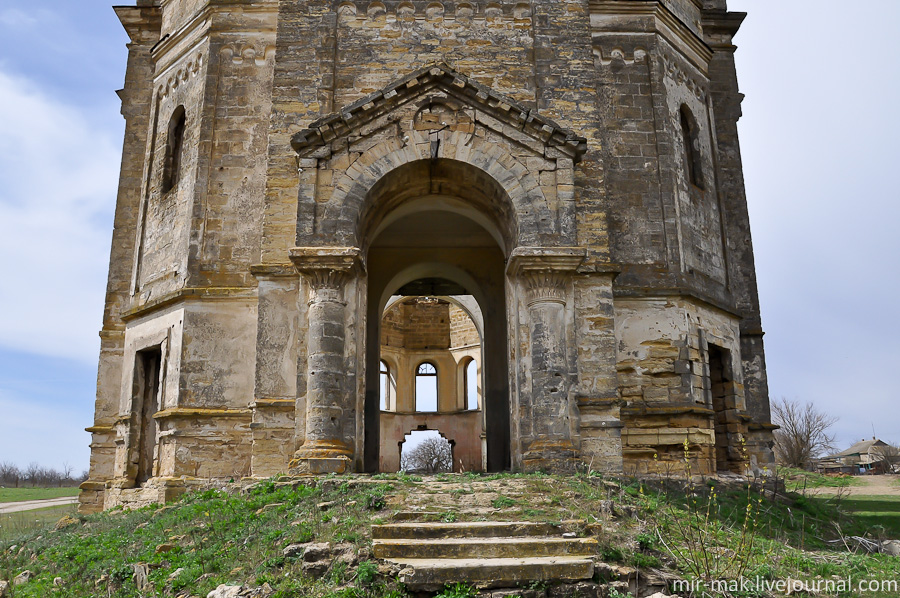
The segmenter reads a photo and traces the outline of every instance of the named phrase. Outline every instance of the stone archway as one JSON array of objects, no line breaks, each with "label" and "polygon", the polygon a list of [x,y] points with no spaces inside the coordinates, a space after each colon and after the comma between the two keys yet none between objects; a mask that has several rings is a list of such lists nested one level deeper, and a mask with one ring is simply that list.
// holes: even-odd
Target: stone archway
[{"label": "stone archway", "polygon": [[[440,167],[442,180],[454,179],[453,195],[410,195],[418,190],[451,189],[426,178],[436,170],[409,165],[389,173],[375,184],[366,199],[368,218],[363,227],[367,283],[366,380],[364,430],[364,467],[367,472],[379,469],[380,405],[376,369],[379,358],[381,315],[390,297],[413,285],[422,290],[422,280],[439,288],[429,295],[468,295],[480,307],[483,363],[483,422],[487,451],[486,466],[491,472],[509,469],[511,444],[508,339],[509,335],[505,275],[508,233],[515,228],[505,213],[489,210],[470,197],[484,194],[485,187],[477,188],[465,182],[481,180],[472,172],[475,168],[466,163],[444,161]],[[397,187],[402,184],[403,201],[398,201]]]},{"label": "stone archway", "polygon": [[[377,467],[376,429],[378,404],[377,307],[400,286],[430,276],[455,284],[477,298],[485,317],[485,350],[494,365],[486,363],[484,396],[489,444],[487,469],[572,469],[579,456],[578,374],[574,324],[576,268],[585,260],[586,250],[576,247],[574,165],[584,153],[586,140],[441,64],[417,71],[378,92],[310,125],[291,139],[299,160],[295,229],[284,220],[284,206],[273,204],[267,216],[263,255],[277,255],[290,240],[298,244],[287,252],[301,278],[299,320],[306,333],[297,346],[296,452],[289,467],[298,471],[374,471]],[[433,240],[438,233],[448,236],[448,221],[467,231],[451,241],[452,251]],[[390,230],[407,226],[396,246],[379,246]],[[401,272],[436,269],[403,281],[394,280]],[[260,322],[271,317],[260,293]],[[273,279],[285,270],[271,268],[257,273]],[[602,287],[607,291],[612,278],[605,277]]]}]

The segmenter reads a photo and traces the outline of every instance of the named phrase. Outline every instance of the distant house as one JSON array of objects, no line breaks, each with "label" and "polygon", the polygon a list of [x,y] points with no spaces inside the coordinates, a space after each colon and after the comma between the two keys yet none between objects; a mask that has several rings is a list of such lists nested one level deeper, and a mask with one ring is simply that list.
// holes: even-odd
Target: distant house
[{"label": "distant house", "polygon": [[888,473],[892,468],[884,456],[883,450],[891,445],[875,438],[870,440],[862,440],[854,444],[846,450],[821,458],[818,463],[817,467],[820,472],[827,473],[846,473],[855,475],[876,474]]}]

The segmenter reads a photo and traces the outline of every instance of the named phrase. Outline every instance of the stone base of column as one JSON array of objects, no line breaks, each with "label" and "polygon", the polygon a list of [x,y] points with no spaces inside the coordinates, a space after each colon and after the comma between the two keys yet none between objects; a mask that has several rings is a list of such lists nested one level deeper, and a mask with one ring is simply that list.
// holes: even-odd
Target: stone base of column
[{"label": "stone base of column", "polygon": [[295,454],[289,464],[289,473],[293,475],[300,474],[323,474],[334,473],[338,474],[349,473],[352,469],[352,462],[350,458],[352,450],[339,440],[313,440],[305,443]]},{"label": "stone base of column", "polygon": [[550,440],[538,439],[531,443],[523,456],[523,467],[526,473],[540,471],[551,473],[573,473],[581,462],[578,452],[570,440]]}]

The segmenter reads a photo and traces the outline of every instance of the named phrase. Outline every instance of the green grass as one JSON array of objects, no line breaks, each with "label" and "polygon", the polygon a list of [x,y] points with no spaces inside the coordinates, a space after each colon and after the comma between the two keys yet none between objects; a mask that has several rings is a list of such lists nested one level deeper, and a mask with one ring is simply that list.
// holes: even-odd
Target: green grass
[{"label": "green grass", "polygon": [[39,488],[22,487],[18,488],[0,488],[0,503],[24,501],[50,499],[64,497],[73,497],[78,495],[80,491],[78,487],[49,488]]},{"label": "green grass", "polygon": [[[79,523],[54,532],[49,524],[0,542],[0,579],[10,579],[26,568],[37,574],[31,582],[16,589],[16,598],[55,596],[105,596],[127,598],[140,596],[133,580],[132,563],[147,563],[150,567],[149,579],[155,595],[172,595],[186,589],[193,595],[204,595],[222,583],[270,585],[276,590],[275,597],[300,596],[316,598],[402,598],[393,579],[372,580],[372,566],[350,567],[337,561],[320,581],[304,576],[300,560],[283,556],[283,549],[287,544],[317,540],[349,543],[358,551],[371,545],[370,524],[385,509],[384,495],[393,487],[387,483],[361,483],[340,479],[320,481],[320,487],[276,487],[274,481],[261,484],[249,495],[234,494],[213,490],[190,494],[174,505],[149,507],[133,511],[115,510],[97,515],[78,517]],[[55,577],[66,579],[65,589],[53,591],[52,582]],[[24,552],[6,550],[11,543],[27,547]],[[157,552],[157,547],[169,543],[173,549]],[[317,506],[324,502],[333,503],[325,510]],[[101,586],[94,585],[102,576],[107,576]]]},{"label": "green grass", "polygon": [[59,519],[66,515],[75,515],[77,505],[65,505],[18,512],[0,514],[0,543],[33,533],[42,531],[55,525]]},{"label": "green grass", "polygon": [[[84,596],[137,597],[131,564],[148,563],[153,595],[204,595],[221,583],[272,585],[276,598],[409,598],[395,578],[377,573],[377,567],[363,557],[357,566],[335,565],[318,581],[304,575],[300,560],[282,556],[286,544],[308,541],[349,542],[358,551],[371,550],[371,525],[392,518],[387,504],[404,511],[403,497],[429,489],[413,476],[319,477],[316,487],[277,485],[275,479],[260,484],[249,495],[212,490],[191,494],[171,505],[77,517],[78,523],[54,532],[53,527],[61,512],[19,514],[40,520],[32,524],[23,520],[13,536],[0,536],[0,579],[10,579],[27,567],[37,576],[16,590],[15,598]],[[827,542],[837,538],[837,522],[844,534],[873,535],[877,524],[894,533],[900,514],[900,502],[887,497],[828,498],[793,495],[772,500],[750,486],[738,484],[704,484],[695,486],[672,480],[641,481],[588,475],[565,476],[505,474],[486,476],[467,475],[443,477],[465,483],[492,480],[519,493],[517,500],[500,496],[491,517],[498,520],[541,520],[563,525],[563,529],[597,536],[600,554],[605,560],[644,568],[661,568],[690,577],[689,562],[669,549],[685,547],[678,535],[696,532],[713,555],[741,554],[741,571],[747,576],[759,575],[773,579],[826,577],[888,579],[897,578],[897,557],[848,553],[841,545]],[[436,516],[445,520],[476,521],[479,514],[450,511]],[[58,576],[67,581],[61,589],[52,590],[52,579]],[[170,543],[174,549],[157,555],[156,547]],[[8,551],[13,543],[26,550]],[[865,598],[888,598],[871,592]],[[610,502],[617,515],[608,515]]]},{"label": "green grass", "polygon": [[891,539],[900,539],[900,496],[877,496],[853,495],[842,499],[839,507],[852,514],[855,524],[850,530],[857,535],[885,536]]},{"label": "green grass", "polygon": [[778,475],[784,479],[787,491],[800,492],[824,487],[835,488],[857,486],[862,485],[863,481],[860,478],[852,476],[828,476],[815,472],[811,472],[800,469],[778,467]]}]

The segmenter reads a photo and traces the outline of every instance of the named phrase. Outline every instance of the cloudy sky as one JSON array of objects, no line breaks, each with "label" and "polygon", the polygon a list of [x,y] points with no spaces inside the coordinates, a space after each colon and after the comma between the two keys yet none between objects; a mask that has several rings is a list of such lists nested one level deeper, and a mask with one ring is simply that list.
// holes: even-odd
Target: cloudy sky
[{"label": "cloudy sky", "polygon": [[[894,303],[898,288],[900,194],[897,190],[900,72],[896,46],[900,8],[897,0],[870,0],[858,12],[835,0],[730,0],[730,9],[750,12],[738,37],[738,76],[746,98],[740,128],[764,321],[771,396],[813,401],[839,419],[834,428],[842,445],[875,433],[884,440],[900,441],[900,399],[891,373],[900,368],[900,328]],[[82,428],[91,425],[102,307],[123,127],[114,91],[123,85],[127,38],[106,0],[4,0],[0,4],[0,297],[0,461],[86,468],[89,438]]]}]

